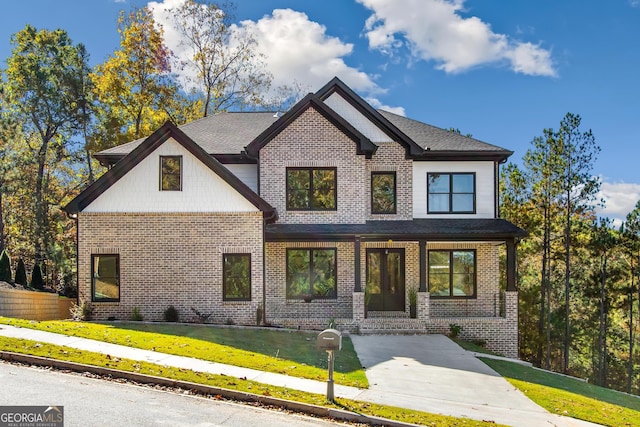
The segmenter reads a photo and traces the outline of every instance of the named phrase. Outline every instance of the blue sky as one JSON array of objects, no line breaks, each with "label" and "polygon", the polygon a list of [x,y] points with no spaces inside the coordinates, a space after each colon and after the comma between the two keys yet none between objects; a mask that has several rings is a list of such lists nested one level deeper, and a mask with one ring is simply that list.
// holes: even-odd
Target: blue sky
[{"label": "blue sky", "polygon": [[[580,114],[584,130],[591,128],[602,151],[592,173],[601,177],[607,206],[602,214],[622,219],[640,198],[640,43],[640,0],[524,0],[520,1],[472,0],[240,0],[236,1],[237,31],[253,31],[267,57],[267,66],[277,85],[296,81],[312,91],[337,75],[373,104],[440,127],[454,127],[474,137],[516,151],[510,160],[518,163],[535,136],[541,135],[544,128],[556,128],[567,112]],[[151,5],[159,22],[167,21],[161,10],[182,0],[91,0],[26,0],[3,2],[0,18],[0,56],[2,63],[10,53],[10,36],[29,23],[39,28],[64,28],[75,42],[86,44],[93,65],[103,61],[119,46],[116,22],[119,10]],[[167,30],[167,44],[179,54],[176,35]]]}]

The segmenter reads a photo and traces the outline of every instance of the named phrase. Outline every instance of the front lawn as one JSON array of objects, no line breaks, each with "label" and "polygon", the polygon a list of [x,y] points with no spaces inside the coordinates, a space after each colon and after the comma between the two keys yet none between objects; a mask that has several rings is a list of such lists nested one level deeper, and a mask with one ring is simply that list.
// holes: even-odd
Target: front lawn
[{"label": "front lawn", "polygon": [[0,336],[0,351],[8,351],[97,366],[154,376],[207,385],[220,388],[242,391],[249,393],[345,410],[365,415],[385,418],[418,425],[448,427],[464,426],[475,427],[500,427],[492,421],[477,421],[464,418],[456,418],[390,406],[338,398],[335,403],[329,403],[324,395],[314,394],[260,383],[240,378],[196,372],[189,370],[162,366],[142,361],[115,358],[108,355],[79,350],[67,347],[41,343],[29,340],[10,338]]},{"label": "front lawn", "polygon": [[534,402],[553,413],[572,417],[603,425],[615,427],[640,425],[640,397],[625,394],[574,379],[510,362],[484,358],[480,359],[505,378]]},{"label": "front lawn", "polygon": [[[128,323],[115,322],[106,324],[66,321],[46,321],[38,322],[8,318],[0,318],[0,323],[91,339],[164,353],[201,359],[221,363],[322,381],[327,381],[327,356],[325,352],[317,351],[315,347],[317,334],[294,331],[275,330],[254,328],[227,328],[208,325],[165,324],[132,322]],[[336,353],[334,379],[336,383],[362,388],[369,388],[366,377],[351,341],[348,337],[343,337],[342,351]]]}]

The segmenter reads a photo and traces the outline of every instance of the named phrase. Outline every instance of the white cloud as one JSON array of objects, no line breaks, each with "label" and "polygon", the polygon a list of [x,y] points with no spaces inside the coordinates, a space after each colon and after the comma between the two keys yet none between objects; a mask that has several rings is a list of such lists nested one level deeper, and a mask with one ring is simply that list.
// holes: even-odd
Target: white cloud
[{"label": "white cloud", "polygon": [[616,220],[617,225],[626,218],[627,214],[633,210],[640,197],[640,184],[619,182],[620,183],[613,183],[602,181],[601,189],[597,197],[604,199],[606,203],[604,208],[597,208],[598,215],[609,217]]},{"label": "white cloud", "polygon": [[[347,65],[344,59],[352,53],[354,45],[342,42],[339,38],[327,34],[325,26],[309,19],[306,14],[289,9],[276,9],[270,15],[266,15],[257,21],[245,20],[232,26],[232,31],[241,32],[251,32],[256,39],[258,51],[266,56],[266,69],[273,75],[273,88],[285,85],[290,86],[294,83],[307,90],[318,90],[332,78],[337,76],[358,93],[368,96],[378,96],[386,92],[374,80],[372,76],[356,68]],[[186,0],[164,0],[160,2],[152,1],[147,4],[152,11],[154,18],[164,28],[166,44],[179,59],[184,60],[189,59],[189,52],[180,42],[182,37],[172,26],[171,16],[166,9],[180,6]],[[401,107],[383,106],[387,110],[399,113],[405,112]],[[181,83],[186,84],[185,70],[173,70],[181,77]],[[382,103],[375,98],[369,100],[382,107]]]},{"label": "white cloud", "polygon": [[380,109],[402,116],[406,116],[404,107],[394,107],[386,105],[381,103],[378,99],[368,97],[364,99],[370,104],[370,105],[376,109]]},{"label": "white cloud", "polygon": [[514,40],[503,34],[494,33],[489,24],[474,16],[465,18],[458,13],[464,10],[464,0],[356,0],[374,12],[365,22],[365,34],[368,39],[370,48],[392,56],[402,45],[409,49],[413,58],[436,62],[438,68],[448,73],[462,72],[474,67],[495,63],[509,63],[513,72],[531,75],[555,76],[556,72],[553,66],[550,51],[541,48],[539,44]]},{"label": "white cloud", "polygon": [[310,20],[306,14],[289,9],[277,9],[256,22],[248,20],[243,21],[235,28],[239,31],[250,31],[257,38],[259,49],[267,58],[267,67],[274,77],[274,86],[290,84],[294,79],[304,86],[317,90],[334,76],[340,77],[344,82],[355,90],[370,93],[379,93],[383,90],[364,72],[347,65],[343,58],[351,54],[354,46],[349,43],[343,43],[339,38],[327,35],[325,26]]}]

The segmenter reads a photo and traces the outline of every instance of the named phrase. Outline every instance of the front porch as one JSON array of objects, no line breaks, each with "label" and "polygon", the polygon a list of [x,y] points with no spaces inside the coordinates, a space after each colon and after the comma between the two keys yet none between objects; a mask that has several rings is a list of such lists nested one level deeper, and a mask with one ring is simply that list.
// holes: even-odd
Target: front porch
[{"label": "front porch", "polygon": [[[463,228],[456,222],[422,220],[402,222],[369,222],[365,225],[288,225],[268,229],[265,261],[267,286],[265,304],[268,321],[275,325],[304,329],[324,329],[330,325],[353,333],[368,334],[449,334],[451,325],[461,326],[460,338],[485,341],[488,348],[509,356],[517,356],[517,305],[515,243],[520,231],[517,227],[507,229],[501,220],[485,221],[476,228],[470,223]],[[321,277],[323,285],[335,283],[326,294],[300,296],[294,292],[302,282],[312,294],[318,287],[314,287],[314,277]],[[317,270],[318,265],[327,265],[327,259],[335,259],[332,274]],[[300,263],[300,253],[308,259],[318,259],[307,268]],[[499,247],[505,248],[506,262],[501,272]],[[417,318],[409,317],[415,294]],[[500,277],[506,278],[501,291]]]}]

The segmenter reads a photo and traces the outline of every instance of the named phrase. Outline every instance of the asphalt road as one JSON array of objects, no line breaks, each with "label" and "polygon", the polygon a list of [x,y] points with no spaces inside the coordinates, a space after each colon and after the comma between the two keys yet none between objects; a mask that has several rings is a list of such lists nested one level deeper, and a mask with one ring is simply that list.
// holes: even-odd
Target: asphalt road
[{"label": "asphalt road", "polygon": [[262,427],[283,426],[328,426],[345,425],[300,415],[254,407],[246,405],[187,395],[169,391],[156,390],[152,388],[92,378],[81,375],[15,365],[0,361],[0,405],[15,405],[64,406],[64,427],[123,426],[141,427],[146,426],[258,426]]}]

